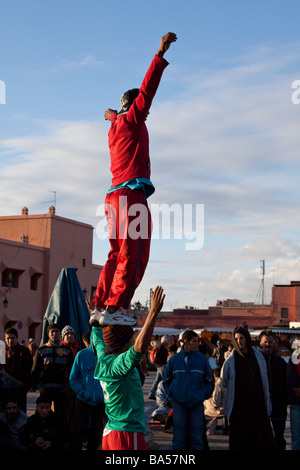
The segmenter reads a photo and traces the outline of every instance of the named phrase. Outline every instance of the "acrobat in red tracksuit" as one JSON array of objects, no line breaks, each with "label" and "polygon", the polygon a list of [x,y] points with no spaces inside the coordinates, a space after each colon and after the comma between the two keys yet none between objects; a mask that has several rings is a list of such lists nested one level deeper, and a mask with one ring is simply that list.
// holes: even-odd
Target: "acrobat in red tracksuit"
[{"label": "acrobat in red tracksuit", "polygon": [[[106,264],[101,272],[94,301],[95,308],[99,310],[109,306],[116,306],[127,309],[135,291],[142,279],[149,259],[151,232],[151,217],[146,198],[155,191],[150,179],[149,136],[145,122],[152,102],[160,82],[164,70],[168,64],[165,59],[155,55],[133,102],[127,112],[121,113],[113,112],[110,117],[111,125],[108,136],[111,159],[112,185],[105,198],[105,210],[108,226],[108,234],[111,247]],[[140,212],[134,212],[136,207],[143,208]],[[141,236],[136,236],[139,230]],[[134,210],[130,215],[130,208]]]}]

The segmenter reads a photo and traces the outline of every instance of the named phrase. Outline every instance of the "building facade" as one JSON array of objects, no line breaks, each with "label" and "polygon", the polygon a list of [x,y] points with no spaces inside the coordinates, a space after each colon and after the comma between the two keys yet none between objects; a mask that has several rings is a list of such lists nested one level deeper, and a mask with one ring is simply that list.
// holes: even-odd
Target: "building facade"
[{"label": "building facade", "polygon": [[[274,285],[272,288],[272,300],[270,305],[260,305],[252,303],[243,303],[238,300],[228,299],[224,301],[218,301],[216,306],[211,306],[206,309],[185,308],[181,309],[175,309],[170,312],[161,312],[156,321],[156,327],[185,329],[189,328],[193,329],[214,328],[228,328],[232,329],[246,321],[250,329],[265,329],[271,327],[288,327],[290,323],[300,323],[300,281],[291,281],[290,285]],[[143,312],[135,312],[135,315],[138,319],[138,326],[142,326],[145,322],[146,314]]]},{"label": "building facade", "polygon": [[[264,329],[272,325],[272,314],[270,306],[235,307],[213,306],[206,309],[175,309],[171,312],[161,312],[158,316],[156,322],[156,327],[174,328],[183,329],[228,328],[232,329],[246,321],[250,329]],[[139,314],[135,313],[138,319],[138,326],[142,326],[147,316],[141,312]]]},{"label": "building facade", "polygon": [[290,284],[284,285],[274,285],[272,289],[272,309],[274,321],[278,324],[284,325],[290,323],[296,323],[300,322],[300,281],[291,281]]},{"label": "building facade", "polygon": [[83,290],[87,296],[94,293],[102,267],[92,263],[93,237],[93,226],[55,215],[55,208],[51,205],[48,214],[30,215],[27,208],[22,208],[22,214],[18,216],[0,216],[0,274],[1,278],[0,295],[0,336],[2,340],[5,328],[12,326],[17,329],[20,341],[32,338],[40,340],[43,317],[47,307],[49,299],[62,268],[69,267],[76,267],[78,280]]},{"label": "building facade", "polygon": [[[55,215],[55,208],[51,205],[48,214],[30,215],[25,206],[19,216],[0,216],[0,339],[3,339],[4,331],[9,325],[18,329],[19,341],[34,337],[39,343],[44,314],[54,287],[62,268],[69,267],[76,267],[78,280],[87,297],[94,294],[102,266],[93,264],[92,259],[94,228],[90,225]],[[181,329],[221,328],[234,328],[245,320],[251,329],[263,329],[272,326],[286,327],[292,322],[300,322],[300,281],[291,281],[290,285],[274,285],[272,289],[272,300],[270,305],[257,305],[228,299],[206,309],[181,308],[168,312],[161,312],[156,321],[156,327]],[[144,324],[146,317],[145,309],[131,312],[137,318],[139,327]]]}]

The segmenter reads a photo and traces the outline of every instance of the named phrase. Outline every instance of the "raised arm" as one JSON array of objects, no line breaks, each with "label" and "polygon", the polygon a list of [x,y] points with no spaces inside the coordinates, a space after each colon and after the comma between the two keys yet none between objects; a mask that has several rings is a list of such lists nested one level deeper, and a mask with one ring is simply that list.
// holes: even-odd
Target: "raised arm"
[{"label": "raised arm", "polygon": [[156,319],[163,305],[164,300],[165,296],[163,293],[163,289],[161,286],[157,286],[152,294],[151,301],[151,307],[141,331],[137,337],[134,344],[134,350],[139,353],[145,353],[150,343],[154,328]]}]

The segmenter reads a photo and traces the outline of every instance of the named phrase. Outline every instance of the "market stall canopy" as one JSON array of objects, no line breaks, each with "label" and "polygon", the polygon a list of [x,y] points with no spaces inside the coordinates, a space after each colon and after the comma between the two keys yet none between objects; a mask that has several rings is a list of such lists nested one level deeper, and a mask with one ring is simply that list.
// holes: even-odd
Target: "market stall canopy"
[{"label": "market stall canopy", "polygon": [[[230,328],[212,327],[205,327],[207,328],[200,329],[196,329],[192,330],[194,331],[199,335],[201,335],[202,332],[219,333],[232,333],[234,329],[235,328]],[[250,329],[249,331],[251,331]]]},{"label": "market stall canopy", "polygon": [[[170,328],[164,327],[155,327],[153,333],[153,335],[161,336],[168,335],[172,335],[176,336],[180,334],[183,330],[179,329]],[[134,327],[135,332],[136,331],[139,331],[143,328],[141,327]]]},{"label": "market stall canopy", "polygon": [[84,346],[82,340],[82,335],[83,333],[91,330],[89,323],[90,314],[86,304],[85,298],[77,277],[77,268],[63,268],[60,273],[51,296],[43,319],[43,323],[41,345],[48,341],[47,329],[49,324],[56,323],[61,331],[64,326],[69,325],[73,327],[76,332],[76,338],[81,349]]},{"label": "market stall canopy", "polygon": [[300,335],[300,329],[290,328],[282,328],[274,327],[271,327],[267,328],[259,330],[249,330],[251,335],[253,338],[258,337],[261,332],[264,331],[270,331],[274,333],[282,334],[295,335]]}]

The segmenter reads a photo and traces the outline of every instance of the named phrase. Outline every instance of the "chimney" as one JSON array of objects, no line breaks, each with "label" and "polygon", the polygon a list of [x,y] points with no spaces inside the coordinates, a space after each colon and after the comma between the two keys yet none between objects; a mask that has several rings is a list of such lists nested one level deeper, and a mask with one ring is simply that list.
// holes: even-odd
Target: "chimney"
[{"label": "chimney", "polygon": [[50,206],[49,210],[49,214],[51,215],[55,215],[55,207],[54,206]]},{"label": "chimney", "polygon": [[23,207],[22,210],[22,215],[28,215],[28,208],[27,207]]},{"label": "chimney", "polygon": [[27,245],[29,242],[29,237],[28,235],[23,233],[22,238],[21,236],[22,243]]}]

